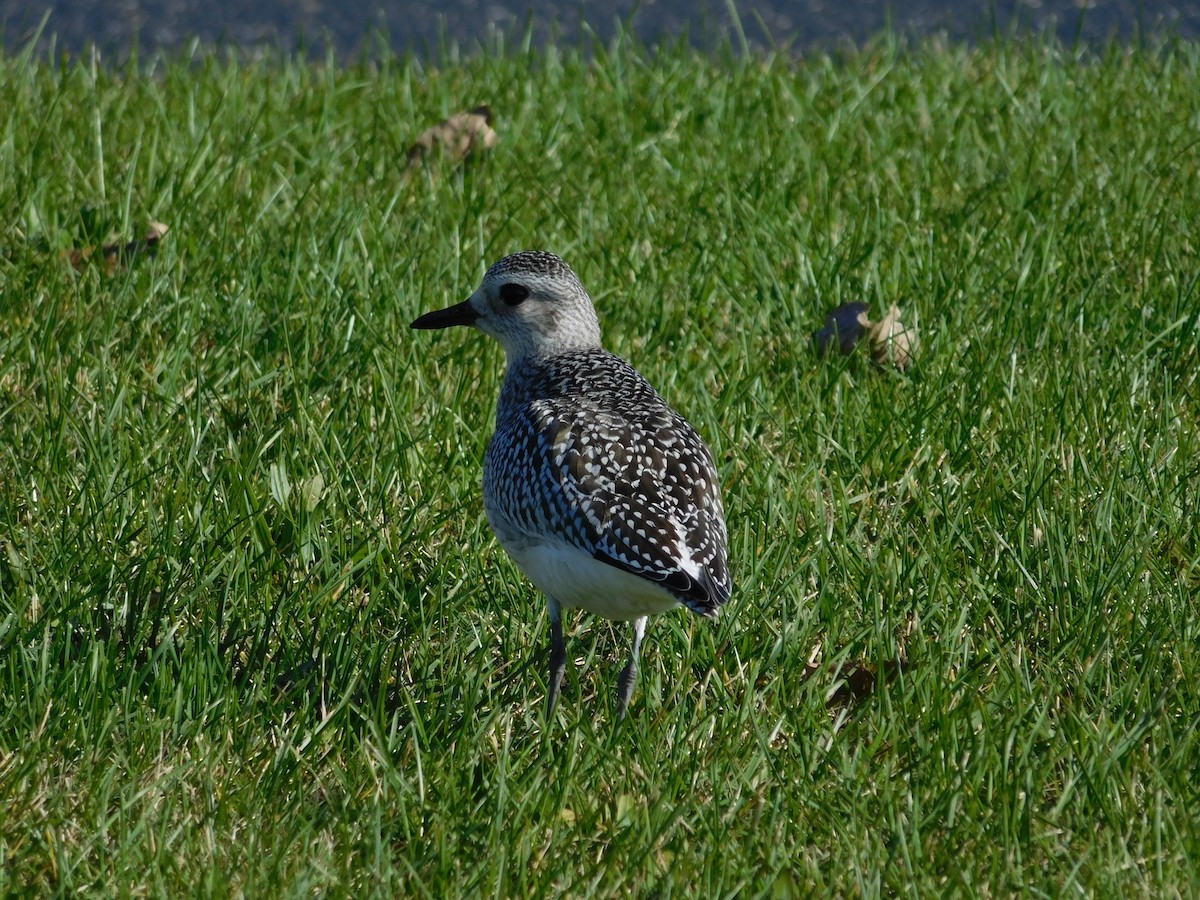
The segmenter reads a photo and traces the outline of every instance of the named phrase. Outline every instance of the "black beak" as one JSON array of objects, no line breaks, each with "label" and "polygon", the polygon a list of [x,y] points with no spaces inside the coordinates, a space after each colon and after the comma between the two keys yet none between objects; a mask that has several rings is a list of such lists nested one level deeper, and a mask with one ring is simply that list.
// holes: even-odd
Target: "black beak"
[{"label": "black beak", "polygon": [[468,300],[448,308],[424,314],[410,324],[412,329],[438,329],[461,325],[472,325],[478,318],[478,314]]}]

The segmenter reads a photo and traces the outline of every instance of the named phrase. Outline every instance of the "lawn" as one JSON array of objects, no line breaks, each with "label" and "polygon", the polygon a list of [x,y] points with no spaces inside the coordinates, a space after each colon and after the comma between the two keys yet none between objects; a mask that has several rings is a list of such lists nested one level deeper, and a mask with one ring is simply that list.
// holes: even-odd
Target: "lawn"
[{"label": "lawn", "polygon": [[[0,69],[0,893],[79,895],[656,895],[1196,895],[1200,865],[1200,49],[1194,45],[1078,52],[1042,41],[907,45],[886,38],[843,55],[697,55],[681,47],[650,52],[625,40],[593,52],[494,46],[436,64],[389,56],[337,64],[199,52],[121,66],[7,54]],[[478,481],[503,367],[499,346],[476,332],[410,332],[416,315],[466,298],[490,262],[526,246],[563,255],[593,293],[609,348],[631,360],[710,441],[724,482],[735,593],[715,625],[678,611],[651,622],[629,718],[617,724],[613,683],[628,650],[629,629],[577,614],[568,618],[569,679],[552,721],[544,719],[546,605],[500,550],[484,522]],[[850,300],[897,307],[920,341],[907,370],[873,364],[866,349],[818,360],[809,339],[829,310]],[[427,126],[479,103],[491,104],[499,144],[462,165],[435,155],[409,166],[407,150]],[[151,221],[170,226],[154,253],[74,255],[108,241],[137,243]]]}]

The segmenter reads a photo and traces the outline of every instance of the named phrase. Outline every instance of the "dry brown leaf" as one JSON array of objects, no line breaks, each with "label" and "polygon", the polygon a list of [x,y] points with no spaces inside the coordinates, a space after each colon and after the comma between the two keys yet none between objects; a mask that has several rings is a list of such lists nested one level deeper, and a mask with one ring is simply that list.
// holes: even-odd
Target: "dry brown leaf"
[{"label": "dry brown leaf", "polygon": [[872,326],[867,314],[870,306],[862,301],[853,301],[841,305],[827,315],[824,327],[814,332],[812,338],[819,356],[824,356],[835,342],[843,355],[850,355],[864,331]]},{"label": "dry brown leaf", "polygon": [[827,698],[827,707],[841,706],[860,701],[872,694],[879,683],[891,683],[903,670],[902,659],[886,660],[878,666],[862,660],[853,660],[848,662],[833,674],[841,681]]},{"label": "dry brown leaf", "polygon": [[111,275],[120,267],[127,265],[134,257],[143,254],[154,255],[162,238],[168,233],[169,227],[161,223],[151,222],[142,238],[123,243],[115,242],[100,246],[76,248],[63,251],[63,255],[74,268],[81,271],[98,255],[102,261],[105,273]]},{"label": "dry brown leaf", "polygon": [[801,683],[821,673],[832,681],[832,689],[827,692],[826,705],[829,709],[845,706],[864,700],[873,693],[879,684],[892,682],[907,666],[903,650],[898,657],[876,665],[863,659],[848,660],[843,663],[826,665],[821,662],[821,648],[816,645],[799,676]]},{"label": "dry brown leaf", "polygon": [[456,163],[463,161],[474,154],[491,149],[498,143],[498,136],[492,128],[492,112],[488,106],[481,105],[468,112],[457,113],[423,132],[409,150],[407,157],[409,168],[415,165],[439,148],[445,157]]},{"label": "dry brown leaf", "polygon": [[898,306],[892,304],[882,320],[870,326],[869,333],[873,359],[878,363],[883,364],[889,363],[903,372],[911,362],[918,343],[915,329],[901,323]]}]

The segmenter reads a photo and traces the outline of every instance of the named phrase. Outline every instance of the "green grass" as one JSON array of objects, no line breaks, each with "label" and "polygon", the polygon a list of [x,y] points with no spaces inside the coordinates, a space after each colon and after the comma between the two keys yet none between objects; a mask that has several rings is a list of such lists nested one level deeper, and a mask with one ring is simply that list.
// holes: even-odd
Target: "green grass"
[{"label": "green grass", "polygon": [[[997,894],[1194,895],[1200,882],[1200,435],[1200,49],[1189,45],[1079,57],[1047,44],[901,47],[887,41],[847,57],[713,59],[616,45],[589,60],[567,50],[487,52],[441,67],[392,58],[367,67],[183,57],[124,70],[0,58],[0,893],[117,894],[585,895]],[[503,365],[498,346],[477,333],[410,333],[413,317],[467,297],[489,262],[524,246],[558,251],[593,291],[610,348],[632,360],[711,441],[724,479],[736,593],[716,626],[676,613],[653,621],[629,720],[615,728],[613,686],[629,633],[585,616],[569,619],[570,677],[554,721],[543,721],[545,604],[500,551],[482,519],[479,472]],[[874,368],[864,354],[818,363],[807,341],[830,307],[853,299],[900,306],[922,341],[908,373]],[[502,143],[479,165],[405,177],[404,152],[423,127],[482,101],[493,106]],[[159,254],[107,276],[98,265],[76,274],[57,251],[139,233],[149,219],[172,226]],[[901,674],[848,703],[827,704],[841,666],[902,660]]]}]

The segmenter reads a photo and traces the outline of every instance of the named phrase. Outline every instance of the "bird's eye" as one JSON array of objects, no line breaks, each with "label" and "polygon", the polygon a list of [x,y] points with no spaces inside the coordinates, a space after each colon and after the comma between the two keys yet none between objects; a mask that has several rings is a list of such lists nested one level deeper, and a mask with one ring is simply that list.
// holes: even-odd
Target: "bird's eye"
[{"label": "bird's eye", "polygon": [[529,297],[529,290],[526,286],[516,283],[506,283],[500,287],[500,297],[508,306],[517,306]]}]

